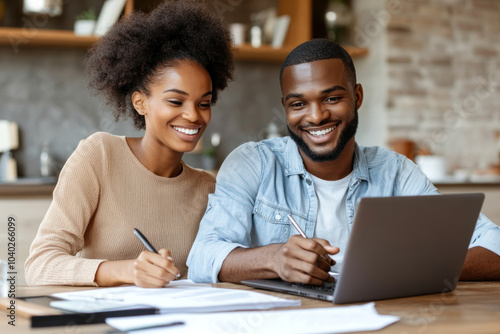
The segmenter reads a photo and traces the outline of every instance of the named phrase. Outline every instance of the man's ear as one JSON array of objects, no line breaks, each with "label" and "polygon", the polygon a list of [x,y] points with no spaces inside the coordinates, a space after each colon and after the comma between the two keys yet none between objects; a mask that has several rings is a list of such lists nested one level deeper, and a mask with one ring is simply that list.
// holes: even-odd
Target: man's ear
[{"label": "man's ear", "polygon": [[364,94],[363,96],[363,89],[362,85],[358,83],[355,88],[355,94],[356,106],[358,110],[361,106],[363,101]]},{"label": "man's ear", "polygon": [[135,91],[132,95],[131,100],[133,105],[135,109],[139,114],[144,116],[146,114],[146,110],[145,106],[146,98],[145,94],[139,91]]},{"label": "man's ear", "polygon": [[284,108],[284,100],[282,96],[281,101],[281,103]]}]

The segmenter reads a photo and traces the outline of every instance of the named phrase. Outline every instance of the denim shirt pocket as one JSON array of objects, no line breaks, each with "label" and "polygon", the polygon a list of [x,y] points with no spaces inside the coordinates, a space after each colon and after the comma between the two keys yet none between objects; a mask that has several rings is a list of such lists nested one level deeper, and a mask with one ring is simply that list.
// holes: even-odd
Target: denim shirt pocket
[{"label": "denim shirt pocket", "polygon": [[257,200],[254,206],[253,214],[254,226],[252,233],[252,237],[254,246],[261,246],[276,243],[285,243],[288,239],[290,235],[290,223],[287,217],[291,212],[288,208],[285,208],[278,205],[269,203],[261,200]]}]

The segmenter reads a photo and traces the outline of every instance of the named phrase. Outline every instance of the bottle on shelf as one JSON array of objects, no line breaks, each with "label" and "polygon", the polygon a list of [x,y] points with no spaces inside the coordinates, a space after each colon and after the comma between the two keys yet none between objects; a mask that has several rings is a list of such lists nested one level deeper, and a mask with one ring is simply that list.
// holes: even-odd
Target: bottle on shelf
[{"label": "bottle on shelf", "polygon": [[46,178],[53,176],[52,173],[53,162],[52,158],[50,154],[50,143],[46,142],[45,142],[42,147],[41,153],[40,156],[40,171],[41,177]]}]

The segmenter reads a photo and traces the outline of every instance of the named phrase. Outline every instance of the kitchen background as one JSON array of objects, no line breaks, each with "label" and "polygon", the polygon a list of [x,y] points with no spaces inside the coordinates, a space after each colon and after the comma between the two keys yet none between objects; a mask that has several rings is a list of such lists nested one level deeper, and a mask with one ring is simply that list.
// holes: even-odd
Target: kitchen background
[{"label": "kitchen background", "polygon": [[[40,154],[44,143],[50,143],[50,153],[57,162],[55,173],[61,168],[62,164],[74,150],[80,140],[97,131],[105,131],[120,135],[141,136],[126,120],[116,123],[104,104],[90,94],[85,83],[83,61],[86,49],[19,47],[16,53],[12,46],[2,46],[0,50],[0,119],[7,119],[18,123],[20,132],[20,148],[12,152],[18,164],[18,176],[23,177],[40,177]],[[281,134],[286,134],[283,109],[280,102],[281,94],[278,80],[281,62],[236,61],[235,79],[221,95],[217,104],[213,109],[213,118],[204,138],[205,148],[210,144],[209,138],[213,132],[219,133],[221,137],[217,160],[219,165],[228,153],[243,142],[264,139],[268,134],[269,123],[274,123]],[[385,145],[387,130],[385,118],[385,84],[387,77],[385,69],[384,28],[380,27],[379,31],[371,37],[366,46],[371,50],[367,55],[355,59],[360,81],[364,85],[366,97],[362,110],[358,141],[366,145]],[[276,5],[277,1],[260,0],[256,1],[239,1],[240,4],[221,14],[229,23],[240,22],[249,23],[249,14]],[[384,10],[384,0],[361,0],[353,2],[352,6],[356,18],[368,21],[377,19],[369,13]],[[201,168],[200,159],[196,156],[186,157],[187,161]],[[207,5],[213,6],[216,2],[207,1]]]},{"label": "kitchen background", "polygon": [[[370,49],[367,55],[354,58],[359,80],[364,86],[366,97],[360,112],[360,126],[357,137],[359,144],[389,146],[394,139],[409,138],[433,153],[445,156],[451,173],[455,169],[485,172],[498,162],[500,129],[499,94],[500,79],[499,62],[500,2],[493,0],[355,0],[350,3],[353,17],[349,42]],[[50,144],[50,154],[56,162],[52,173],[56,174],[81,139],[97,131],[105,131],[126,136],[141,136],[127,121],[114,122],[113,117],[99,100],[89,94],[83,74],[83,59],[87,50],[56,48],[38,48],[3,46],[0,50],[0,118],[18,122],[20,131],[20,148],[12,153],[18,164],[18,176],[23,177],[36,177],[40,175],[39,157],[44,143]],[[282,135],[286,134],[278,77],[280,63],[237,61],[234,81],[222,94],[213,111],[213,119],[204,139],[205,148],[209,143],[210,134],[215,132],[220,134],[221,142],[218,148],[218,164],[238,145],[249,140],[259,140],[268,136],[269,123],[274,123]],[[208,2],[228,23],[238,22],[249,23],[249,15],[272,6],[272,1],[232,1],[237,6],[216,9],[216,2]],[[185,158],[201,168],[201,161],[195,156]]]},{"label": "kitchen background", "polygon": [[500,1],[490,0],[423,0],[417,1],[403,1],[403,10],[387,18],[390,22],[387,26],[387,89],[388,95],[386,113],[388,138],[411,138],[425,148],[445,157],[451,172],[466,169],[474,179],[498,179],[500,148],[500,57]]},{"label": "kitchen background", "polygon": [[[349,34],[344,37],[344,42],[367,51],[353,57],[359,81],[364,87],[365,98],[359,114],[360,122],[356,138],[359,145],[377,145],[392,148],[420,161],[430,174],[439,170],[436,184],[441,192],[485,192],[487,197],[482,210],[500,226],[500,93],[500,0],[313,0],[315,8],[346,2],[351,16]],[[12,152],[17,164],[17,172],[21,182],[0,183],[0,213],[14,216],[18,220],[19,264],[27,257],[29,245],[51,201],[52,187],[32,186],[27,188],[16,185],[41,177],[40,158],[44,144],[49,144],[49,154],[55,162],[51,171],[55,176],[80,140],[99,130],[126,136],[142,136],[130,124],[130,119],[116,122],[103,103],[89,94],[84,77],[85,48],[71,47],[31,46],[29,40],[41,29],[62,25],[71,30],[75,15],[64,15],[70,7],[74,13],[104,0],[63,0],[63,15],[58,19],[45,21],[22,15],[22,0],[0,0],[0,12],[4,12],[0,26],[24,27],[22,45],[11,44],[9,40],[0,43],[0,119],[15,122],[19,125],[19,147]],[[203,147],[199,153],[185,155],[185,161],[197,167],[203,167],[202,157],[210,147],[212,133],[220,134],[220,144],[217,148],[217,167],[234,148],[249,140],[260,140],[274,134],[276,128],[280,135],[286,135],[278,76],[282,61],[257,58],[244,61],[241,56],[235,63],[235,79],[221,95],[212,113],[212,120],[203,138]],[[300,3],[304,0],[205,0],[208,6],[219,13],[228,23],[251,23],[249,15],[283,3]],[[156,0],[140,1],[135,4],[148,4]],[[24,282],[20,271],[19,284]],[[6,237],[2,229],[0,238]]]},{"label": "kitchen background", "polygon": [[[347,42],[370,50],[367,55],[354,57],[359,82],[364,85],[365,101],[360,111],[360,125],[356,140],[362,145],[377,145],[389,147],[398,139],[409,139],[415,142],[417,153],[434,153],[446,158],[449,173],[465,169],[470,173],[495,174],[498,163],[500,136],[499,88],[500,84],[499,58],[500,2],[495,0],[353,0],[348,3],[352,11],[351,32]],[[31,47],[3,45],[0,49],[0,118],[19,123],[20,147],[12,153],[18,164],[19,177],[40,177],[40,154],[44,143],[50,144],[50,155],[56,161],[52,173],[56,174],[81,139],[97,131],[105,131],[120,135],[141,136],[126,120],[115,123],[106,106],[88,92],[83,74],[86,49]],[[205,148],[210,145],[209,136],[215,132],[221,135],[217,164],[232,150],[244,141],[265,139],[269,134],[269,124],[274,123],[282,135],[286,134],[278,77],[280,62],[236,61],[235,79],[223,93],[213,111],[213,119],[204,138]],[[249,14],[277,5],[277,1],[222,1],[205,1],[209,7],[218,11],[228,23],[240,22],[249,23]],[[202,167],[199,155],[190,155],[185,159],[195,166]],[[78,8],[85,8],[85,1],[67,1],[65,7],[78,3]],[[5,23],[16,23],[6,15]],[[22,21],[28,30],[30,21]]]}]

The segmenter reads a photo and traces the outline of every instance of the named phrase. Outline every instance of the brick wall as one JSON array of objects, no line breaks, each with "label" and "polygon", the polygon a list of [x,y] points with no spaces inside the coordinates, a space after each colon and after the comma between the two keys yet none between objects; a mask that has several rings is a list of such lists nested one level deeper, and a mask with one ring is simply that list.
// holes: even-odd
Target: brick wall
[{"label": "brick wall", "polygon": [[451,169],[466,168],[471,170],[484,169],[490,165],[498,163],[498,146],[496,138],[500,131],[500,0],[387,0],[385,17],[387,24],[387,64],[388,76],[387,117],[388,139],[408,138],[438,154],[445,156]]}]

